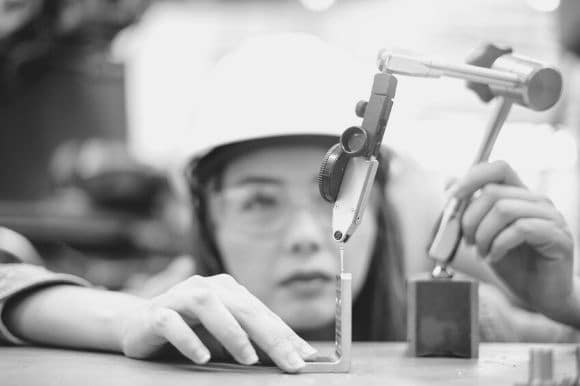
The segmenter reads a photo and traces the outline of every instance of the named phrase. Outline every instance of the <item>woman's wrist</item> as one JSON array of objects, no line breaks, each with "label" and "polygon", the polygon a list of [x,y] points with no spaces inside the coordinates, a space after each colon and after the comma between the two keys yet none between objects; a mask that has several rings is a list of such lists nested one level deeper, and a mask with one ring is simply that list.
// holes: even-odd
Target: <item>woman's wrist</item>
[{"label": "woman's wrist", "polygon": [[109,332],[110,339],[110,350],[125,354],[125,341],[131,332],[130,330],[135,327],[135,322],[143,312],[144,308],[149,307],[149,300],[133,295],[128,294],[112,293],[124,297],[122,304],[115,307],[104,315],[104,323]]},{"label": "woman's wrist", "polygon": [[559,302],[555,302],[541,310],[537,310],[550,318],[561,323],[568,325],[576,329],[580,330],[580,281],[574,278],[573,289],[568,297]]}]

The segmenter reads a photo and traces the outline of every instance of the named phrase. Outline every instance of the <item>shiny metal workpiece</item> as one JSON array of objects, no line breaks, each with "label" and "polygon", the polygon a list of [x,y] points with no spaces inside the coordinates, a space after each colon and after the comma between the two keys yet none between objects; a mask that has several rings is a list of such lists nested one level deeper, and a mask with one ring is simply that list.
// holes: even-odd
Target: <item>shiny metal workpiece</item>
[{"label": "shiny metal workpiece", "polygon": [[351,364],[352,326],[352,300],[351,285],[352,277],[351,273],[341,273],[337,278],[336,314],[335,315],[335,351],[333,355],[334,356],[307,361],[305,367],[298,372],[302,373],[344,373],[349,372]]}]

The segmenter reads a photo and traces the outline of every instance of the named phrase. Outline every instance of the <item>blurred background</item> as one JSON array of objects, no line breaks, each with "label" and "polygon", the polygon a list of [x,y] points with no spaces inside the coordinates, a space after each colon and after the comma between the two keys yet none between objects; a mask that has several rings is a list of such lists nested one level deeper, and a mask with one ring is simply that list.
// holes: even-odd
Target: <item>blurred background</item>
[{"label": "blurred background", "polygon": [[[375,71],[376,54],[381,48],[461,64],[478,47],[489,42],[513,48],[516,53],[556,65],[564,74],[564,96],[556,106],[541,114],[515,106],[498,141],[493,157],[509,160],[533,188],[549,195],[566,216],[577,236],[580,213],[577,139],[580,131],[580,2],[573,0],[251,0],[179,1],[159,0],[0,0],[0,223],[31,237],[49,267],[81,275],[100,285],[114,289],[136,287],[142,279],[166,268],[174,256],[187,253],[186,216],[171,191],[171,174],[187,156],[184,139],[201,135],[191,129],[210,86],[205,80],[218,60],[248,38],[283,32],[304,32],[321,37],[369,66],[369,80]],[[424,167],[445,177],[459,176],[469,166],[491,109],[455,79],[430,80],[401,77],[385,143],[414,158]],[[345,92],[338,78],[335,92]]]}]

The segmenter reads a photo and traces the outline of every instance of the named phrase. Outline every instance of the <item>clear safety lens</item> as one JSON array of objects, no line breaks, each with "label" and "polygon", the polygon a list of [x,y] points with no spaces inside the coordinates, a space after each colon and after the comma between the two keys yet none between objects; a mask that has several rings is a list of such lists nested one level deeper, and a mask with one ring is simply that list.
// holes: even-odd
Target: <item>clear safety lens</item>
[{"label": "clear safety lens", "polygon": [[307,193],[303,191],[291,192],[284,187],[274,184],[253,184],[241,186],[223,188],[217,195],[218,205],[214,206],[217,221],[222,224],[240,232],[259,235],[276,233],[285,230],[294,216],[305,211],[308,216],[312,216],[317,222],[328,228],[331,224],[332,205],[322,199],[315,188]]}]

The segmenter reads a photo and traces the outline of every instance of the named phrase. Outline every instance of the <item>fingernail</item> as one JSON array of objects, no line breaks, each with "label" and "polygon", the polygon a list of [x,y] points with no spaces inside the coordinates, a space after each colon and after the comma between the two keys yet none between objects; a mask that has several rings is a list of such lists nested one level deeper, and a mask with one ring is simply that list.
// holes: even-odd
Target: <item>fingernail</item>
[{"label": "fingernail", "polygon": [[299,369],[305,366],[305,363],[303,359],[294,351],[293,351],[288,354],[287,359],[287,363],[294,369]]},{"label": "fingernail", "polygon": [[244,348],[242,352],[243,363],[248,365],[255,364],[259,359],[253,347],[249,345]]},{"label": "fingernail", "polygon": [[301,357],[305,359],[310,359],[315,356],[317,355],[318,351],[311,346],[309,345],[301,345],[300,348],[299,347]]}]

